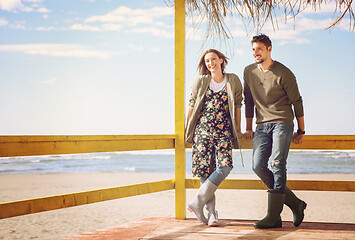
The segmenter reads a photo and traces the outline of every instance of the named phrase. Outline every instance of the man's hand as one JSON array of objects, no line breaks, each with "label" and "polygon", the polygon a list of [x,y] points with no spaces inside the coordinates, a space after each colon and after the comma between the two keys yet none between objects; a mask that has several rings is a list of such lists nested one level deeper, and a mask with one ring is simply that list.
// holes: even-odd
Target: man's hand
[{"label": "man's hand", "polygon": [[302,134],[298,135],[300,134],[296,134],[298,133],[296,132],[293,133],[292,141],[296,144],[301,144],[303,141],[304,135]]},{"label": "man's hand", "polygon": [[238,131],[237,134],[239,140],[241,140],[243,137],[244,136],[242,132]]},{"label": "man's hand", "polygon": [[245,132],[243,136],[246,140],[252,140],[254,136],[254,132],[249,130]]}]

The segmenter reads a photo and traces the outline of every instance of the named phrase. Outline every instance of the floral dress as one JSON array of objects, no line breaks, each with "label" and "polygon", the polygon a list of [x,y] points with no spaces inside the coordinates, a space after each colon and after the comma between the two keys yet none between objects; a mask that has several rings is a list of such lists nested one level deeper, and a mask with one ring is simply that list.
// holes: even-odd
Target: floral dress
[{"label": "floral dress", "polygon": [[195,128],[192,147],[192,172],[194,176],[200,177],[207,177],[215,171],[216,167],[220,168],[226,166],[233,168],[232,159],[232,152],[233,140],[231,124],[231,119],[229,111],[227,91],[226,86],[218,92],[214,92],[209,88],[207,89],[204,100],[203,106],[201,110],[201,114]]}]

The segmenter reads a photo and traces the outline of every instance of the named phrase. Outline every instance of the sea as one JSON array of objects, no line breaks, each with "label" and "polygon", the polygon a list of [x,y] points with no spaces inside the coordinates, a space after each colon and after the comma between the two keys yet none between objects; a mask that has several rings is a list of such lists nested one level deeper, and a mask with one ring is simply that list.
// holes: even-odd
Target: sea
[{"label": "sea", "polygon": [[[14,157],[0,157],[0,174],[39,174],[62,173],[174,173],[175,163],[175,157],[173,148],[168,150],[160,150],[138,151],[73,154]],[[290,174],[355,174],[355,150],[344,151],[324,150],[290,150],[287,162],[287,172]],[[241,162],[241,154],[239,150],[233,150],[233,163],[234,167],[231,173],[248,174],[253,174],[252,167],[252,149],[241,150],[244,162],[244,168]],[[186,149],[186,173],[191,174],[191,149]]]}]

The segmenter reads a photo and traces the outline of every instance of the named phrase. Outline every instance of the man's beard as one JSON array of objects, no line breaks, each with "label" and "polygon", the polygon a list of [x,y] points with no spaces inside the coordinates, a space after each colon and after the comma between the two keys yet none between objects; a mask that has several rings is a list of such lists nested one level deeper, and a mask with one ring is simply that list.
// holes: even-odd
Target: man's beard
[{"label": "man's beard", "polygon": [[263,63],[265,60],[266,59],[258,59],[260,60],[255,60],[256,63],[259,64]]}]

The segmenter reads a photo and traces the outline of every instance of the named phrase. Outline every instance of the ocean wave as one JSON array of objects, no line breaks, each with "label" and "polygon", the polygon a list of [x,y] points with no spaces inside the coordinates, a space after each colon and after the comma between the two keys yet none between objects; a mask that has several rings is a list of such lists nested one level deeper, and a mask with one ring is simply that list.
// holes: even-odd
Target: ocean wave
[{"label": "ocean wave", "polygon": [[132,172],[136,170],[136,168],[134,167],[126,167],[125,166],[124,171]]},{"label": "ocean wave", "polygon": [[[49,173],[99,172],[135,172],[158,173],[172,173],[175,171],[174,156],[175,152],[172,148],[165,150],[152,150],[142,151],[120,152],[87,153],[81,154],[65,154],[34,156],[12,157],[0,158],[0,174],[26,174]],[[289,173],[351,173],[355,174],[355,150],[291,150],[289,155],[287,167]],[[231,171],[234,173],[252,173],[252,149],[243,149],[243,155],[245,168],[240,168],[240,159],[239,150],[233,150],[233,159],[235,168]],[[186,169],[187,173],[191,173],[192,158],[191,155],[191,149],[186,149]]]}]

